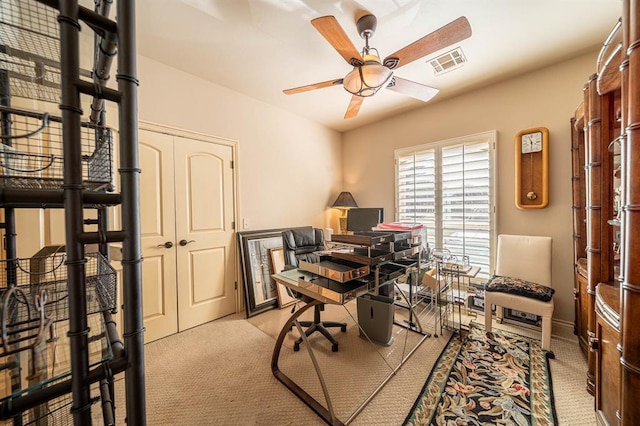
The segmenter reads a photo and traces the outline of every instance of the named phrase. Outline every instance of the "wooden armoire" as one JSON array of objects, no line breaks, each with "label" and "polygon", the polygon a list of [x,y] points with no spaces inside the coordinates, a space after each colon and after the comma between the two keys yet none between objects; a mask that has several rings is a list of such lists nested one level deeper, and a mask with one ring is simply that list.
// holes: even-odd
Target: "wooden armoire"
[{"label": "wooden armoire", "polygon": [[640,387],[640,0],[622,0],[621,17],[604,43],[597,61],[597,73],[589,77],[584,89],[584,100],[571,120],[572,132],[574,239],[576,331],[581,347],[588,356],[587,388],[595,397],[596,417],[599,425],[635,425],[640,417],[638,394]]}]

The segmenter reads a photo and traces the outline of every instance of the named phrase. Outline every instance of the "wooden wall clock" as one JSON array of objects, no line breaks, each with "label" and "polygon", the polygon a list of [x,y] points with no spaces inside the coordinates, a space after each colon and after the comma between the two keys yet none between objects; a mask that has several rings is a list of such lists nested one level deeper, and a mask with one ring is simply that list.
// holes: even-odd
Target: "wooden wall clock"
[{"label": "wooden wall clock", "polygon": [[520,131],[515,136],[515,175],[516,179],[515,196],[515,205],[521,209],[539,209],[547,207],[548,203],[549,189],[548,167],[549,161],[549,133],[547,128],[539,127]]}]

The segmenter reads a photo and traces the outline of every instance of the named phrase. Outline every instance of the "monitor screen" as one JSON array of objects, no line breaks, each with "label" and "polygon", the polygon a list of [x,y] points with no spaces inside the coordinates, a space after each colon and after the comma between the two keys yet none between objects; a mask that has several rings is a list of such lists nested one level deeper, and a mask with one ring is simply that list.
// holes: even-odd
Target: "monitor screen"
[{"label": "monitor screen", "polygon": [[355,208],[348,211],[347,220],[347,231],[355,232],[370,231],[376,226],[384,221],[384,212],[383,208]]}]

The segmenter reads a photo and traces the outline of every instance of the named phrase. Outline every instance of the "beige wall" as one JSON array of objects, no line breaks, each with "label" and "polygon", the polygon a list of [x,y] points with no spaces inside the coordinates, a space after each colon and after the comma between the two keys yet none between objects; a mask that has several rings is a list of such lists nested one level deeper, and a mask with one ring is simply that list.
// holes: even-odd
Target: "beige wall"
[{"label": "beige wall", "polygon": [[[139,97],[139,119],[155,123],[208,134],[237,141],[239,150],[238,230],[242,230],[243,219],[247,220],[249,229],[265,229],[309,224],[320,227],[337,227],[337,211],[327,208],[342,189],[352,191],[360,206],[384,206],[387,221],[394,216],[394,149],[427,143],[495,129],[498,133],[498,183],[497,216],[498,232],[549,235],[554,238],[554,285],[557,289],[555,318],[573,322],[573,301],[570,135],[569,120],[582,96],[582,88],[588,76],[594,72],[596,56],[594,52],[589,54],[445,101],[433,103],[419,109],[343,134],[331,130],[300,117],[144,57],[138,57]],[[513,137],[518,130],[537,126],[549,127],[551,141],[550,174],[551,187],[549,208],[539,211],[520,211],[514,205]],[[51,239],[41,230],[36,237],[32,224],[43,221],[42,211],[35,211],[18,221],[19,234],[33,236],[33,245],[21,245],[19,256],[28,256]],[[110,113],[109,124],[117,128],[113,109]]]},{"label": "beige wall", "polygon": [[305,225],[324,227],[337,225],[337,213],[328,208],[341,189],[342,173],[341,134],[310,121],[144,57],[138,57],[139,93],[139,119],[155,123],[203,133],[237,141],[239,150],[239,223],[238,230],[243,230],[243,220],[247,221],[249,230]]},{"label": "beige wall", "polygon": [[[394,218],[394,149],[408,147],[491,130],[498,131],[497,154],[497,233],[548,235],[553,237],[553,282],[556,289],[554,318],[572,323],[574,317],[573,286],[572,206],[571,187],[570,119],[582,97],[582,88],[590,74],[595,73],[596,51],[577,58],[444,101],[346,133],[344,137],[344,171],[345,189],[352,191],[360,206],[384,206],[387,221]],[[541,210],[518,210],[514,203],[514,135],[520,130],[537,126],[548,127],[550,134],[550,191],[549,206]]]}]

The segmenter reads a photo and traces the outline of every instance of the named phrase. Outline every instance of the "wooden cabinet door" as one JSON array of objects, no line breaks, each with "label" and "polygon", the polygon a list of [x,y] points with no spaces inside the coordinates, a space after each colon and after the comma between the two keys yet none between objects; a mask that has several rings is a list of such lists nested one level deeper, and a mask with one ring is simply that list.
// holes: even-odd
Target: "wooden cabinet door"
[{"label": "wooden cabinet door", "polygon": [[596,415],[599,424],[613,425],[617,423],[618,412],[620,408],[620,376],[621,372],[620,363],[620,352],[618,349],[618,343],[620,339],[619,332],[599,315],[596,316],[596,337],[598,342],[598,346],[596,354]]}]

